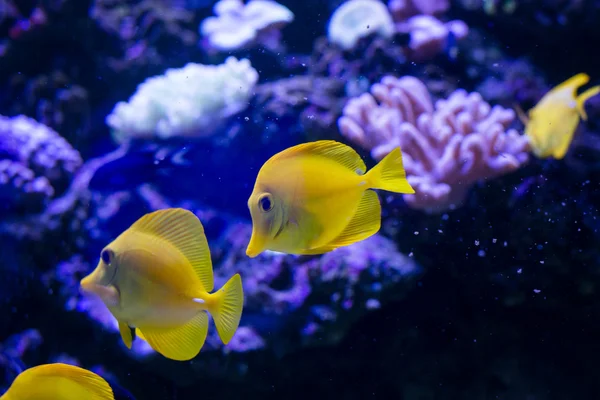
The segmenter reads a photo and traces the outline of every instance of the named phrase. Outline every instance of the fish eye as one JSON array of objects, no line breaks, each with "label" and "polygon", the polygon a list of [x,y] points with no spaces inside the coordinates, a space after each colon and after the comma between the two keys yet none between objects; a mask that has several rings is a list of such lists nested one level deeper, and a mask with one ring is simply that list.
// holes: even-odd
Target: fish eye
[{"label": "fish eye", "polygon": [[259,207],[263,212],[268,212],[272,210],[273,206],[272,196],[269,194],[265,194],[260,197],[258,201]]},{"label": "fish eye", "polygon": [[114,252],[108,249],[106,249],[101,252],[101,259],[105,265],[110,265],[114,257]]}]

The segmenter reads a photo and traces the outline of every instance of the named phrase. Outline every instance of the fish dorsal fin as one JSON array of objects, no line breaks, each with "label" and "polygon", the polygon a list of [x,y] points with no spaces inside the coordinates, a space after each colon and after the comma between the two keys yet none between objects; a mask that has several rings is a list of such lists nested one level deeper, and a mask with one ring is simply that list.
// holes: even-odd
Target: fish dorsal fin
[{"label": "fish dorsal fin", "polygon": [[378,196],[373,190],[367,190],[364,193],[355,213],[349,223],[339,235],[335,239],[323,246],[310,249],[301,253],[307,255],[322,254],[333,250],[340,247],[349,245],[365,239],[373,235],[379,231],[381,222],[381,208]]},{"label": "fish dorsal fin", "polygon": [[30,379],[36,379],[33,377],[58,378],[62,378],[67,379],[85,388],[89,395],[88,399],[93,400],[103,400],[107,399],[114,400],[114,395],[112,389],[105,379],[94,373],[85,369],[71,365],[60,363],[54,363],[33,367],[25,372],[30,375]]},{"label": "fish dorsal fin", "polygon": [[144,215],[129,228],[130,231],[150,234],[168,242],[180,251],[187,259],[201,282],[204,289],[208,292],[213,291],[214,283],[212,264],[209,248],[202,224],[198,218],[191,212],[187,210],[179,208],[171,208],[157,211]]},{"label": "fish dorsal fin", "polygon": [[322,140],[320,141],[310,142],[294,146],[283,151],[272,157],[271,161],[281,160],[288,158],[307,155],[320,156],[336,162],[354,172],[362,174],[366,173],[366,165],[356,151],[347,145],[331,140]]},{"label": "fish dorsal fin", "polygon": [[556,86],[552,91],[561,91],[565,89],[572,89],[574,97],[576,92],[578,88],[584,85],[589,82],[590,76],[584,73],[579,73],[570,78]]},{"label": "fish dorsal fin", "polygon": [[195,357],[200,351],[203,346],[207,336],[208,328],[208,316],[206,312],[200,311],[196,316],[183,325],[173,328],[151,328],[141,327],[136,329],[137,335],[144,340],[147,341],[154,350],[166,357],[178,361],[186,361]]}]

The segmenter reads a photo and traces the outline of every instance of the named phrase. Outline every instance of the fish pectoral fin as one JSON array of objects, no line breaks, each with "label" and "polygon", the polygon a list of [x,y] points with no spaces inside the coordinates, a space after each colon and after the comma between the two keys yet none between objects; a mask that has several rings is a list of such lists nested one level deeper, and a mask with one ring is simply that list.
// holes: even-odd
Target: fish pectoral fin
[{"label": "fish pectoral fin", "polygon": [[179,208],[171,208],[153,212],[145,215],[132,225],[129,229],[135,231],[151,234],[166,241],[171,244],[180,251],[183,256],[188,260],[206,292],[213,291],[214,283],[212,264],[209,248],[201,221],[191,212],[187,210]]},{"label": "fish pectoral fin", "polygon": [[135,330],[136,338],[139,338],[147,342],[147,340],[144,336],[142,332],[137,328]]},{"label": "fish pectoral fin", "polygon": [[595,86],[585,91],[578,96],[576,100],[576,105],[577,111],[580,116],[584,121],[587,120],[587,114],[585,110],[585,103],[588,99],[597,95],[600,91],[600,86]]},{"label": "fish pectoral fin", "polygon": [[518,103],[514,103],[514,108],[516,112],[518,118],[524,126],[528,125],[530,119],[523,109]]},{"label": "fish pectoral fin", "polygon": [[89,395],[85,398],[92,400],[100,400],[109,399],[114,400],[114,394],[112,389],[106,380],[94,373],[85,369],[71,365],[59,363],[49,364],[36,367],[30,369],[31,372],[37,376],[56,378],[60,377],[65,378],[85,388]]},{"label": "fish pectoral fin", "polygon": [[333,140],[319,140],[321,141],[310,142],[294,146],[278,154],[271,158],[271,162],[282,159],[305,155],[321,156],[339,163],[353,172],[362,171],[363,173],[367,170],[364,162],[357,152],[349,146]]},{"label": "fish pectoral fin", "polygon": [[124,343],[128,349],[131,349],[133,340],[132,330],[131,329],[126,323],[119,321],[118,323],[119,327],[119,331],[121,335],[122,339]]},{"label": "fish pectoral fin", "polygon": [[379,231],[381,223],[381,207],[377,193],[371,190],[364,191],[364,193],[354,215],[348,224],[340,234],[335,239],[323,246],[306,250],[300,254],[309,255],[322,254],[333,250],[339,247],[346,246],[365,239],[371,236]]},{"label": "fish pectoral fin", "polygon": [[173,360],[182,361],[186,361],[195,357],[200,351],[207,337],[208,325],[208,316],[205,311],[201,311],[193,318],[185,324],[174,328],[154,328],[138,327],[139,330],[145,339],[154,350],[166,357]]}]

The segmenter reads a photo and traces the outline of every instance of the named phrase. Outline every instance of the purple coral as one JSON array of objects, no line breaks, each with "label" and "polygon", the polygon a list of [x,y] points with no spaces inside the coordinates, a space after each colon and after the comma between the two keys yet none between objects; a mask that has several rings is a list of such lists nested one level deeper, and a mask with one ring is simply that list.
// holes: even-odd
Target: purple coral
[{"label": "purple coral", "polygon": [[407,56],[416,61],[425,61],[431,58],[447,49],[452,39],[460,40],[465,38],[469,31],[468,27],[463,21],[457,20],[442,22],[438,17],[449,9],[449,0],[390,0],[388,8],[396,23],[396,30],[401,33],[410,34],[409,50]]},{"label": "purple coral", "polygon": [[379,84],[373,85],[370,93],[349,101],[338,123],[341,133],[351,141],[371,151],[372,156],[379,160],[395,147],[401,146],[404,156],[404,162],[409,182],[415,188],[416,194],[403,196],[405,200],[411,207],[432,212],[438,212],[460,206],[466,197],[469,188],[477,181],[492,178],[515,170],[528,161],[529,144],[527,138],[508,128],[515,116],[514,111],[497,106],[492,107],[482,99],[478,93],[468,93],[463,90],[457,90],[446,100],[437,101],[434,108],[424,85],[414,77],[395,78],[387,75]]},{"label": "purple coral", "polygon": [[24,116],[11,118],[0,116],[0,196],[4,199],[3,208],[14,210],[38,211],[47,200],[65,190],[74,174],[82,164],[82,160],[78,152],[63,138],[57,133],[48,127]]},{"label": "purple coral", "polygon": [[445,23],[432,16],[426,15],[417,15],[395,25],[400,33],[410,33],[409,52],[408,57],[416,61],[425,61],[444,51],[447,47],[451,36],[458,40],[465,38],[469,32],[468,27],[463,21],[455,20]]}]

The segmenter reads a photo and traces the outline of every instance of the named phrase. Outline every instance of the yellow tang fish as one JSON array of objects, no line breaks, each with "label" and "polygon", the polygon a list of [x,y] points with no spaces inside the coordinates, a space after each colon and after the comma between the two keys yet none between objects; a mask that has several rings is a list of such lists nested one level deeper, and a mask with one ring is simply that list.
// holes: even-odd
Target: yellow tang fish
[{"label": "yellow tang fish", "polygon": [[578,96],[576,94],[578,88],[586,84],[589,80],[589,75],[580,73],[560,84],[548,92],[529,113],[529,118],[521,116],[521,119],[526,126],[525,133],[529,138],[533,153],[539,158],[553,157],[557,159],[562,159],[568,150],[579,122],[579,118],[587,120],[584,104],[587,100],[600,92],[600,86],[592,87]]},{"label": "yellow tang fish", "polygon": [[108,383],[101,377],[87,370],[75,366],[59,363],[42,365],[30,368],[19,374],[5,394],[0,396],[0,400],[80,400],[84,399],[93,400],[115,400],[113,391]]},{"label": "yellow tang fish", "polygon": [[363,240],[380,230],[381,208],[377,194],[370,189],[380,189],[400,193],[415,193],[407,181],[400,148],[396,148],[368,172],[362,159],[351,147],[335,141],[317,141],[291,147],[270,158],[261,168],[248,203],[253,225],[252,235],[245,254],[253,258],[265,250],[269,250],[292,254],[321,254]]},{"label": "yellow tang fish", "polygon": [[118,322],[122,338],[127,347],[131,348],[133,337],[131,328],[135,327],[137,335],[148,342],[152,348],[167,358],[180,361],[192,359],[199,353],[206,339],[208,327],[207,311],[212,314],[219,336],[225,345],[230,341],[238,327],[243,307],[244,298],[240,274],[236,274],[217,292],[210,294],[214,286],[212,266],[209,249],[201,222],[192,212],[183,209],[176,208],[157,211],[145,215],[102,250],[99,263],[95,270],[81,281],[81,288],[100,297]]}]

